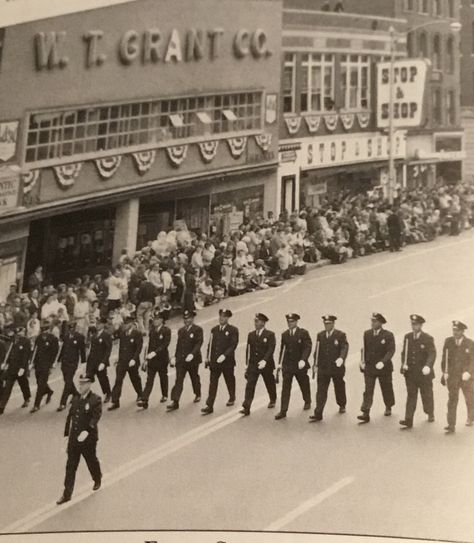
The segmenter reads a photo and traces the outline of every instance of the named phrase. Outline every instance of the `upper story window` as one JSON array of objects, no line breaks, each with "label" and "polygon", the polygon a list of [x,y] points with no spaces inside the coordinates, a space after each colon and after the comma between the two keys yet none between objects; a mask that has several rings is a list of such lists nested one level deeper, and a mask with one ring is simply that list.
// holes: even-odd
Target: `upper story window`
[{"label": "upper story window", "polygon": [[455,54],[454,39],[451,35],[447,40],[446,45],[446,68],[447,72],[451,74],[454,73],[455,69]]},{"label": "upper story window", "polygon": [[292,53],[286,53],[284,56],[283,79],[283,87],[282,91],[283,97],[283,113],[295,113],[296,91],[296,54]]},{"label": "upper story window", "polygon": [[414,11],[415,7],[415,0],[404,0],[404,7],[405,11]]},{"label": "upper story window", "polygon": [[456,9],[455,0],[447,0],[448,16],[448,17],[453,18],[457,17],[456,16]]},{"label": "upper story window", "polygon": [[114,104],[44,112],[34,112],[29,115],[26,151],[26,163],[47,162],[55,163],[71,162],[71,157],[83,158],[86,154],[93,158],[110,154],[114,151],[139,150],[189,138],[202,138],[203,136],[260,130],[262,125],[262,91],[178,98],[174,99],[153,100],[123,104]]},{"label": "upper story window", "polygon": [[432,100],[433,122],[436,126],[442,124],[442,96],[441,91],[438,87],[432,91]]},{"label": "upper story window", "polygon": [[331,111],[334,107],[334,55],[322,54],[304,54],[302,58],[302,81],[300,99],[301,111],[305,113]]},{"label": "upper story window", "polygon": [[436,16],[442,16],[443,12],[442,6],[443,2],[443,0],[433,0],[433,14]]},{"label": "upper story window", "polygon": [[429,14],[429,8],[430,0],[419,0],[420,4],[420,12],[424,14]]},{"label": "upper story window", "polygon": [[366,109],[370,107],[370,64],[369,57],[364,55],[342,55],[341,60],[341,85],[343,101],[342,105],[344,109]]},{"label": "upper story window", "polygon": [[457,118],[456,113],[456,91],[452,90],[449,90],[446,95],[446,120],[449,125],[456,125]]},{"label": "upper story window", "polygon": [[441,70],[442,68],[441,41],[441,37],[437,34],[435,34],[433,38],[433,44],[432,59],[433,69],[437,70]]},{"label": "upper story window", "polygon": [[419,35],[418,40],[418,49],[419,57],[424,58],[428,58],[428,47],[427,36],[425,32],[421,32]]}]

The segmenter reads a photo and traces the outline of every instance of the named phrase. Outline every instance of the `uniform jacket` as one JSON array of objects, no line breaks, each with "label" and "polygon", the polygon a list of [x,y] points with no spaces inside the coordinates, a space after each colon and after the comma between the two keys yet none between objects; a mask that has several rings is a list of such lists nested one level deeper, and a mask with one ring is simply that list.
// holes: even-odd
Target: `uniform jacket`
[{"label": "uniform jacket", "polygon": [[89,431],[89,436],[83,443],[90,441],[98,441],[98,423],[102,414],[102,402],[99,396],[90,391],[84,399],[80,396],[74,396],[72,402],[66,421],[64,435],[65,437],[69,437],[69,443],[74,444],[78,443],[77,438],[82,431]]},{"label": "uniform jacket", "polygon": [[33,363],[36,370],[50,370],[54,362],[59,351],[59,341],[52,333],[47,332],[39,335],[36,340],[35,345],[36,352]]},{"label": "uniform jacket", "polygon": [[171,329],[163,324],[157,331],[154,327],[150,332],[149,337],[148,354],[155,353],[155,356],[148,361],[149,365],[154,366],[152,365],[160,363],[168,365],[170,361],[169,351],[168,349],[171,341]]},{"label": "uniform jacket", "polygon": [[[276,346],[276,338],[274,332],[264,329],[260,333],[258,336],[256,331],[249,332],[247,340],[246,363],[249,369],[258,371],[271,370],[275,370],[274,353]],[[263,360],[267,362],[264,370],[258,370],[258,363]]]},{"label": "uniform jacket", "polygon": [[200,364],[202,360],[201,348],[203,343],[203,329],[199,326],[194,324],[188,329],[184,326],[178,330],[178,337],[175,354],[176,362],[177,364],[181,364],[185,363],[185,358],[190,354],[194,355],[193,361],[191,362]]},{"label": "uniform jacket", "polygon": [[[286,330],[281,337],[280,359],[282,363],[283,371],[289,371],[293,372],[298,371],[306,371],[310,366],[308,360],[310,356],[312,348],[312,341],[307,330],[297,327],[294,331],[294,335],[290,335],[290,331]],[[301,359],[306,362],[304,370],[299,370],[298,364]]]},{"label": "uniform jacket", "polygon": [[[364,334],[364,358],[366,366],[365,372],[372,375],[378,375],[393,372],[393,366],[392,359],[395,352],[395,341],[393,333],[384,329],[380,329],[376,337],[373,330],[367,330]],[[384,368],[378,371],[375,366],[379,362],[384,362]]]},{"label": "uniform jacket", "polygon": [[474,378],[474,342],[470,339],[466,337],[463,338],[460,346],[456,346],[456,341],[454,337],[448,337],[445,341],[443,349],[442,363],[441,364],[443,373],[447,373],[452,378],[460,378],[464,372],[469,372]]},{"label": "uniform jacket", "polygon": [[429,366],[431,369],[430,375],[426,377],[434,378],[434,371],[433,369],[436,358],[436,350],[433,337],[424,332],[420,332],[418,339],[415,339],[414,333],[412,332],[405,335],[404,339],[403,348],[401,355],[402,367],[405,365],[409,367],[406,373],[407,376],[416,376],[423,375],[422,370],[424,366]]},{"label": "uniform jacket", "polygon": [[[228,366],[236,366],[235,354],[239,341],[239,330],[234,326],[228,324],[223,327],[222,331],[219,324],[211,329],[211,335],[208,346],[207,358],[212,366],[219,366],[223,365]],[[222,353],[226,357],[223,363],[217,363],[217,360]]]},{"label": "uniform jacket", "polygon": [[19,369],[25,369],[25,375],[28,371],[29,361],[31,354],[31,342],[25,337],[18,337],[13,343],[9,352],[8,356],[5,360],[7,366],[4,375],[6,379],[16,379]]},{"label": "uniform jacket", "polygon": [[109,366],[109,359],[113,344],[113,338],[108,332],[104,331],[92,335],[89,355],[87,361],[87,373],[94,374],[97,370],[99,365],[103,363],[106,367]]},{"label": "uniform jacket", "polygon": [[330,375],[337,375],[345,373],[345,364],[338,368],[334,362],[339,358],[343,358],[344,364],[348,354],[349,345],[345,333],[334,328],[328,339],[326,330],[319,332],[316,339],[315,356],[318,352],[316,363],[319,373]]},{"label": "uniform jacket", "polygon": [[141,351],[143,346],[143,338],[141,333],[137,329],[133,329],[129,332],[119,331],[117,335],[119,339],[119,350],[118,365],[128,366],[131,360],[135,360],[137,364],[139,364]]},{"label": "uniform jacket", "polygon": [[68,333],[64,336],[63,342],[58,359],[61,363],[62,369],[71,369],[76,370],[79,362],[83,363],[86,361],[85,340],[84,335],[78,332]]}]

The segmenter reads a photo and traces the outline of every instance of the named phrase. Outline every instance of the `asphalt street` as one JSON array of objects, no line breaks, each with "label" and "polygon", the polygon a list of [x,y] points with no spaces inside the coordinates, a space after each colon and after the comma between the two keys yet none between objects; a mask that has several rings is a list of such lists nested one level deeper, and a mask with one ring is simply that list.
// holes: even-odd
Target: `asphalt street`
[{"label": "asphalt street", "polygon": [[[283,286],[227,301],[241,334],[237,370],[238,396],[235,408],[227,408],[225,383],[221,382],[213,416],[201,417],[208,384],[208,371],[201,368],[204,398],[200,406],[192,403],[191,383],[187,380],[179,412],[166,413],[156,386],[147,411],[138,411],[130,382],[125,383],[121,410],[104,413],[100,426],[99,456],[104,470],[103,488],[95,494],[84,462],[79,467],[74,500],[61,507],[54,505],[62,490],[65,460],[62,434],[66,413],[55,413],[62,386],[57,372],[52,379],[55,392],[52,403],[33,416],[19,408],[22,398],[17,390],[0,422],[0,477],[3,498],[0,510],[0,532],[159,529],[264,530],[363,534],[474,541],[474,429],[465,427],[466,410],[462,396],[459,405],[457,434],[444,435],[447,390],[440,385],[440,355],[437,359],[435,389],[436,423],[426,423],[420,404],[412,431],[400,431],[398,421],[403,418],[406,395],[404,381],[398,371],[403,333],[409,330],[409,314],[416,312],[426,317],[425,330],[434,335],[439,354],[445,337],[450,334],[452,318],[463,320],[474,331],[473,271],[474,267],[474,231],[457,238],[443,238],[432,243],[410,247],[395,255],[386,253],[316,270]],[[312,337],[321,329],[321,315],[331,313],[340,317],[336,325],[347,333],[350,345],[347,376],[348,412],[340,416],[331,390],[323,423],[310,425],[295,383],[287,420],[274,421],[277,410],[267,410],[266,390],[260,381],[250,418],[238,414],[244,391],[244,344],[257,310],[270,316],[269,328],[280,334],[284,329],[286,312],[298,312]],[[397,403],[392,418],[385,417],[378,388],[370,425],[357,425],[364,381],[358,367],[362,336],[373,311],[384,313],[397,339],[395,390]],[[217,306],[201,310],[196,321],[204,326],[206,343],[210,327],[216,323]]]}]

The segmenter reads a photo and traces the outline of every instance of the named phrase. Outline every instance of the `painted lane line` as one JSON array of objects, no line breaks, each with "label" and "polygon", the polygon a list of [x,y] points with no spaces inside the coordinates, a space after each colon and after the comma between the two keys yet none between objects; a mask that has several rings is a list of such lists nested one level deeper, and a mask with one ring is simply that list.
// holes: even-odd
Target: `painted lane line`
[{"label": "painted lane line", "polygon": [[368,299],[373,299],[383,297],[387,295],[387,294],[391,294],[423,283],[427,283],[429,281],[426,279],[422,279],[420,280],[414,281],[400,285],[396,287],[391,288],[370,296],[368,296]]},{"label": "painted lane line", "polygon": [[303,515],[329,498],[336,494],[343,489],[354,482],[355,478],[351,476],[342,479],[335,483],[325,490],[301,504],[296,508],[291,511],[268,526],[264,531],[278,531],[290,524]]}]

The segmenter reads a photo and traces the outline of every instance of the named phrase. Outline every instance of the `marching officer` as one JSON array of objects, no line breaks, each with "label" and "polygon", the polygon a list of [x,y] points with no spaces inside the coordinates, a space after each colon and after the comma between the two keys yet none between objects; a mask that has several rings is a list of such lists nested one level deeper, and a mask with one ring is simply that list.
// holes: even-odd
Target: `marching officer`
[{"label": "marching officer", "polygon": [[308,360],[312,349],[312,342],[309,334],[307,330],[298,327],[298,322],[300,318],[299,314],[292,313],[285,316],[289,327],[282,335],[278,370],[282,369],[283,379],[281,398],[281,408],[279,413],[275,417],[276,420],[280,420],[286,417],[290,399],[293,378],[296,378],[302,393],[304,404],[304,410],[309,410],[311,407],[311,401],[310,380],[307,372],[310,367]]},{"label": "marching officer", "polygon": [[178,338],[175,353],[176,379],[175,384],[171,392],[171,398],[172,402],[167,406],[167,411],[173,411],[179,409],[179,403],[183,388],[184,380],[188,372],[192,383],[193,391],[195,395],[194,403],[198,403],[201,399],[201,385],[199,373],[199,366],[202,362],[201,348],[203,343],[203,329],[194,323],[194,318],[196,314],[194,310],[185,310],[183,314],[184,326],[178,330]]},{"label": "marching officer", "polygon": [[348,353],[349,346],[345,333],[334,328],[337,317],[332,315],[327,315],[322,317],[325,329],[318,334],[316,340],[316,346],[314,356],[315,369],[317,370],[317,385],[316,404],[314,415],[310,416],[310,422],[320,422],[323,418],[323,412],[327,399],[329,386],[332,380],[334,385],[336,400],[341,414],[346,412],[346,388],[344,379],[345,373],[345,363]]},{"label": "marching officer", "polygon": [[250,415],[250,409],[254,398],[256,385],[259,377],[261,375],[270,398],[270,402],[267,408],[274,408],[277,398],[276,385],[274,373],[275,368],[274,353],[276,346],[276,338],[274,332],[267,330],[266,325],[269,319],[264,313],[256,313],[254,322],[255,330],[248,334],[246,353],[246,376],[247,382],[245,392],[245,398],[240,413],[246,416]]},{"label": "marching officer", "polygon": [[9,400],[15,382],[17,382],[21,390],[24,401],[21,408],[25,408],[28,406],[31,396],[28,377],[29,367],[29,362],[31,354],[31,343],[25,336],[25,327],[19,326],[14,330],[15,334],[13,338],[2,366],[4,378],[4,386],[3,391],[0,395],[0,415],[4,413],[5,408]]},{"label": "marching officer", "polygon": [[126,318],[122,329],[118,331],[116,335],[119,339],[119,354],[116,372],[116,378],[111,397],[111,404],[108,410],[111,411],[119,408],[123,384],[127,372],[137,395],[137,403],[142,395],[142,385],[139,373],[140,357],[143,345],[143,337],[136,327],[135,319],[131,316]]},{"label": "marching officer", "polygon": [[160,312],[154,315],[152,326],[149,333],[148,353],[142,369],[147,372],[147,379],[146,383],[139,406],[147,410],[149,398],[153,389],[155,379],[157,372],[159,376],[162,396],[160,403],[166,402],[168,397],[168,367],[170,362],[169,349],[171,338],[171,331],[169,327],[165,325],[167,313]]},{"label": "marching officer", "polygon": [[206,403],[206,407],[201,410],[204,416],[213,412],[213,408],[217,393],[219,378],[223,374],[229,395],[229,399],[226,405],[229,407],[234,405],[235,401],[235,392],[236,384],[234,371],[236,363],[235,354],[239,341],[239,330],[234,326],[229,324],[229,320],[232,316],[232,311],[228,309],[219,309],[219,324],[212,328],[207,351],[207,359],[206,364],[210,369],[210,376],[209,393]]},{"label": "marching officer", "polygon": [[93,377],[97,376],[102,392],[105,396],[104,403],[108,403],[111,398],[111,389],[107,371],[109,364],[109,360],[113,345],[113,340],[112,336],[106,329],[107,319],[101,316],[97,321],[91,336],[90,349],[87,361],[86,369],[87,375]]},{"label": "marching officer", "polygon": [[58,358],[60,363],[64,381],[64,386],[63,391],[57,411],[60,412],[64,410],[69,396],[73,396],[77,395],[77,390],[74,384],[74,377],[78,367],[79,363],[83,364],[86,360],[85,339],[84,335],[80,333],[76,330],[76,321],[72,320],[67,323],[68,330],[63,339],[63,343]]},{"label": "marching officer", "polygon": [[420,315],[414,314],[410,316],[412,332],[405,335],[401,357],[402,361],[401,373],[405,376],[407,391],[407,399],[405,417],[399,424],[404,428],[412,428],[417,403],[418,391],[420,392],[424,412],[428,417],[428,422],[434,422],[434,406],[433,387],[434,371],[433,369],[436,358],[436,350],[433,337],[421,330],[426,320]]},{"label": "marching officer", "polygon": [[474,342],[465,336],[465,331],[468,327],[463,323],[457,320],[452,323],[453,335],[445,340],[442,358],[442,370],[443,374],[441,382],[443,386],[447,386],[449,395],[448,404],[446,433],[455,433],[457,409],[460,388],[464,394],[467,410],[467,419],[466,426],[473,426],[474,422],[474,386],[473,382],[474,370]]},{"label": "marching officer", "polygon": [[96,450],[98,439],[98,424],[102,414],[102,405],[101,398],[90,390],[94,378],[90,376],[81,376],[79,380],[79,395],[73,397],[72,403],[67,417],[64,434],[67,441],[67,460],[63,494],[56,503],[60,505],[71,500],[74,487],[76,474],[81,456],[83,456],[94,482],[93,490],[97,492],[101,488],[102,473]]},{"label": "marching officer", "polygon": [[370,422],[370,409],[372,408],[375,385],[378,378],[380,385],[385,406],[385,416],[391,416],[391,410],[395,403],[392,379],[393,367],[392,359],[395,352],[395,341],[393,333],[383,328],[387,321],[381,313],[373,313],[371,320],[371,329],[364,332],[364,346],[362,351],[361,362],[361,370],[364,374],[365,388],[361,410],[362,414],[357,418],[364,423]]},{"label": "marching officer", "polygon": [[37,383],[37,390],[33,407],[30,413],[34,413],[39,410],[42,399],[46,395],[46,404],[50,403],[53,391],[49,386],[48,381],[50,373],[59,351],[59,342],[57,338],[51,331],[53,324],[43,323],[41,327],[42,331],[35,341],[33,360],[33,366],[35,370],[35,375]]}]

